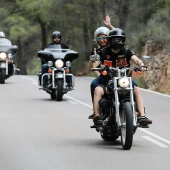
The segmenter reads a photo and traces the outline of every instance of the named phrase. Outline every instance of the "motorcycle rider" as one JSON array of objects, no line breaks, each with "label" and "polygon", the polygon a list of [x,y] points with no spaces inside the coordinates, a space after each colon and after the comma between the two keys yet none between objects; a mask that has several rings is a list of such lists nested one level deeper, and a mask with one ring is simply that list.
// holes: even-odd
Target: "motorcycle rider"
[{"label": "motorcycle rider", "polygon": [[[122,61],[120,57],[126,58],[126,60],[129,66],[130,66],[130,61],[134,62],[135,64],[139,66],[143,66],[144,64],[135,54],[134,52],[129,49],[124,47],[125,43],[125,38],[126,40],[125,34],[121,29],[117,28],[115,28],[109,32],[108,37],[109,46],[107,46],[101,50],[100,54],[99,52],[101,63],[103,64],[105,59],[106,60],[112,61],[113,65],[113,67],[117,67],[117,64],[122,64]],[[142,97],[138,87],[136,86],[134,86],[134,91],[135,99],[137,107],[139,114],[139,118],[138,116],[139,123],[143,126],[147,126],[148,124],[152,124],[152,120],[149,120],[145,115]],[[98,103],[99,101],[105,93],[106,91],[106,87],[104,81],[102,80],[99,85],[95,88],[94,95],[94,105],[95,115],[93,118],[93,120],[94,124],[98,124],[98,120],[100,120],[100,108]],[[98,64],[99,66],[99,62],[96,62],[96,66]]]},{"label": "motorcycle rider", "polygon": [[[5,37],[5,33],[4,32],[0,32],[0,46],[12,46],[12,44],[10,40],[6,38]],[[14,71],[14,64],[13,66],[14,62],[12,60],[8,60],[11,62],[8,62],[8,73],[9,77],[11,75],[13,75]],[[11,57],[10,59],[12,59]]]},{"label": "motorcycle rider", "polygon": [[[58,44],[62,46],[60,47],[63,49],[69,49],[69,46],[65,45],[67,44],[61,43],[61,41],[62,37],[60,32],[58,31],[54,31],[52,34],[52,42],[46,46],[47,49],[50,45],[54,45]],[[42,75],[48,72],[48,66],[46,63],[42,65],[41,71]],[[48,82],[47,76],[44,76],[43,82],[42,83],[44,88],[46,88],[47,82],[48,84],[47,80]],[[67,83],[72,83],[70,81],[72,80],[70,79],[69,80],[68,78]],[[71,73],[71,69],[70,67],[70,71]]]},{"label": "motorcycle rider", "polygon": [[4,32],[0,32],[0,45],[3,45],[12,46],[12,44],[10,40],[6,38],[5,39],[5,35]]}]

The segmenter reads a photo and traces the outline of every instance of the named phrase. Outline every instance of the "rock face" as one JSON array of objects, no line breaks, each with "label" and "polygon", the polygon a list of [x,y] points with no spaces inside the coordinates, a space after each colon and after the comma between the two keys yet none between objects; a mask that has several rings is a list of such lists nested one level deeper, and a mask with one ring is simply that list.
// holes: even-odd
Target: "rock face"
[{"label": "rock face", "polygon": [[143,49],[142,54],[143,55],[147,55],[151,57],[152,58],[149,62],[145,63],[149,67],[149,71],[145,73],[143,75],[146,81],[146,82],[148,89],[166,94],[170,94],[170,52],[166,51],[168,50],[163,49],[162,45],[158,42],[152,41],[148,41]]}]

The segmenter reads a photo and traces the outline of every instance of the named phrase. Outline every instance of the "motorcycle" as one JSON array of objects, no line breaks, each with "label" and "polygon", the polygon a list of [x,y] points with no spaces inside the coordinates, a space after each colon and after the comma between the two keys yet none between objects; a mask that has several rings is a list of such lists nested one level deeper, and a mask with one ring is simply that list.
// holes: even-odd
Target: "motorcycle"
[{"label": "motorcycle", "polygon": [[[121,144],[124,150],[130,150],[131,147],[133,142],[133,136],[136,131],[138,127],[141,127],[138,121],[137,116],[137,109],[134,96],[134,91],[132,82],[132,78],[127,76],[129,70],[132,70],[136,72],[141,72],[141,67],[145,67],[146,72],[148,70],[147,66],[136,67],[132,68],[126,66],[122,68],[113,68],[111,65],[110,61],[105,60],[103,65],[101,65],[101,63],[99,68],[92,68],[92,71],[100,71],[104,79],[106,75],[110,77],[107,83],[106,90],[106,95],[105,95],[99,100],[99,104],[101,112],[101,119],[98,125],[92,125],[91,128],[95,128],[98,133],[99,131],[101,136],[104,140],[108,141],[113,140],[113,141],[119,138],[119,135],[121,138]],[[100,62],[100,57],[97,55],[93,55],[90,57],[93,62],[98,61]],[[144,56],[143,55],[142,59],[143,63],[151,58],[148,56]]]},{"label": "motorcycle", "polygon": [[[69,49],[63,49],[62,50],[61,45],[51,45],[46,48],[45,49],[38,52],[38,57],[46,63],[47,63],[49,70],[48,68],[48,73],[42,74],[42,72],[40,70],[38,73],[38,83],[41,87],[40,89],[44,90],[45,91],[50,94],[52,100],[62,101],[63,95],[70,91],[74,90],[75,80],[74,76],[71,72],[71,67],[73,60],[77,59],[79,55],[78,54],[76,51]],[[45,76],[47,77],[48,81],[47,86],[44,88],[42,83]],[[70,82],[68,84],[68,82],[70,78]]]},{"label": "motorcycle", "polygon": [[6,79],[15,74],[16,69],[17,70],[19,71],[20,70],[16,68],[13,60],[13,56],[17,53],[18,49],[18,47],[14,45],[11,45],[10,41],[8,39],[2,38],[1,37],[0,44],[0,84],[4,84],[5,83],[5,79]]}]

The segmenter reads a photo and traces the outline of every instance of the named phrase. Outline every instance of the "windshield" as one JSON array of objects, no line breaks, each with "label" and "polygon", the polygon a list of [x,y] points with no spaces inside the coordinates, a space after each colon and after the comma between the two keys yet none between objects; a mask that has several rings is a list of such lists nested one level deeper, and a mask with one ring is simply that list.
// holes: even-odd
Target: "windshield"
[{"label": "windshield", "polygon": [[65,52],[71,49],[63,49],[60,44],[56,44],[54,45],[50,45],[45,49],[48,50],[58,52]]},{"label": "windshield", "polygon": [[0,46],[12,46],[11,42],[7,39],[5,38],[0,38]]}]

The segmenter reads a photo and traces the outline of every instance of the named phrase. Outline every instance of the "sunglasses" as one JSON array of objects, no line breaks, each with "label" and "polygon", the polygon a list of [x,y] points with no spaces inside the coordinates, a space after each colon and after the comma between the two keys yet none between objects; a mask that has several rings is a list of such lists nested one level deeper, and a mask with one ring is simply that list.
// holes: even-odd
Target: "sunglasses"
[{"label": "sunglasses", "polygon": [[60,37],[55,37],[52,39],[60,39]]},{"label": "sunglasses", "polygon": [[116,43],[117,42],[118,43],[122,43],[122,39],[120,38],[112,38],[111,42]]},{"label": "sunglasses", "polygon": [[101,37],[99,37],[98,36],[97,41],[106,40],[108,38],[105,36]]}]

